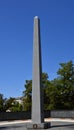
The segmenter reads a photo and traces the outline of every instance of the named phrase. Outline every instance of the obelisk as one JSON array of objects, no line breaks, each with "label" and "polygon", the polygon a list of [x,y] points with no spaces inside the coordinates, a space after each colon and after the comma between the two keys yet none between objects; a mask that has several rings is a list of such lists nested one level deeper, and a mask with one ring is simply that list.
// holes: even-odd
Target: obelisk
[{"label": "obelisk", "polygon": [[42,85],[42,70],[41,55],[41,41],[40,37],[41,39],[40,34],[40,20],[37,15],[36,17],[35,15],[34,20],[34,27],[33,42],[33,72],[32,87],[32,119],[31,117],[32,122],[31,123],[27,125],[27,129],[30,130],[30,129],[32,130],[37,129],[41,130],[40,129],[48,128],[50,124],[44,122],[44,118],[43,105],[43,100]]},{"label": "obelisk", "polygon": [[33,72],[32,87],[32,121],[33,123],[40,124],[44,122],[43,106],[42,95],[42,70],[41,55],[41,46],[40,31],[40,20],[37,15],[36,17],[35,15],[34,20],[34,27],[33,42]]}]

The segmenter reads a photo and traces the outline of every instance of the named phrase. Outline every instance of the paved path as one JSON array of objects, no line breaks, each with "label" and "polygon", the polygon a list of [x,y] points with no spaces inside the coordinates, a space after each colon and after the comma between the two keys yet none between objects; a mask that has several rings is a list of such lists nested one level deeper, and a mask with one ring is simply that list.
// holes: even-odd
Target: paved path
[{"label": "paved path", "polygon": [[[74,130],[74,120],[70,119],[53,119],[55,118],[52,119],[48,118],[50,119],[45,119],[46,122],[51,122],[51,128],[47,129],[50,130]],[[25,127],[27,123],[30,123],[31,121],[32,120],[29,120],[25,121],[12,121],[6,122],[8,121],[4,122],[0,122],[0,130],[26,130],[26,127]]]},{"label": "paved path", "polygon": [[71,123],[67,122],[51,122],[51,126],[50,130],[74,130],[74,123],[69,122]]}]

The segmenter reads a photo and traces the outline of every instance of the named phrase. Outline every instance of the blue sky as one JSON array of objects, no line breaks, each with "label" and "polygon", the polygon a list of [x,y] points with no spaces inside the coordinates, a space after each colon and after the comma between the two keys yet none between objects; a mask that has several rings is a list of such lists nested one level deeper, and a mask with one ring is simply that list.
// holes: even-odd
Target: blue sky
[{"label": "blue sky", "polygon": [[8,98],[11,97],[15,97],[22,96],[22,92],[24,89],[25,80],[33,79],[32,78],[32,70],[33,42],[33,20],[35,15],[39,16],[41,24],[41,36],[42,56],[42,66],[43,72],[47,72],[50,80],[55,78],[56,77],[57,77],[56,73],[59,67],[59,63],[64,62],[71,60],[74,62],[74,56],[73,52],[74,46],[74,1],[72,0],[0,0],[0,93],[4,94],[4,96]]}]

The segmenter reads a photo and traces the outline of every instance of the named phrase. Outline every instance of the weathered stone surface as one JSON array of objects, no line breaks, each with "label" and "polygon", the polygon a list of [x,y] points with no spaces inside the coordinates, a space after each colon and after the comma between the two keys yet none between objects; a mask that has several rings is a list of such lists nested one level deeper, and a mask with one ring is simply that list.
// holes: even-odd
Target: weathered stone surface
[{"label": "weathered stone surface", "polygon": [[44,122],[43,105],[42,96],[42,76],[41,78],[42,74],[42,70],[41,57],[41,46],[40,31],[40,21],[38,17],[36,17],[38,16],[34,17],[34,32],[33,47],[33,72],[32,87],[32,122],[35,124],[39,124]]}]

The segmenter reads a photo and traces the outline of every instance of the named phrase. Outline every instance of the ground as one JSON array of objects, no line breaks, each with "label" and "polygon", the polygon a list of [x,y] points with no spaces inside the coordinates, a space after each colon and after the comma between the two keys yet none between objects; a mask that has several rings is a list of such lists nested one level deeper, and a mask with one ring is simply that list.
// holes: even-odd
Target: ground
[{"label": "ground", "polygon": [[[51,121],[51,128],[48,129],[49,130],[74,130],[74,122],[63,122],[59,121],[61,122],[57,121]],[[0,125],[0,130],[26,130],[26,126],[25,128],[26,124],[27,123],[13,123],[15,124],[10,124]],[[31,128],[31,130],[32,130],[32,129]],[[35,130],[36,130],[36,129],[35,128]],[[46,130],[47,130],[47,129],[46,129]]]}]

